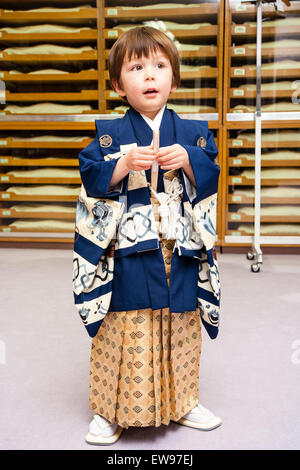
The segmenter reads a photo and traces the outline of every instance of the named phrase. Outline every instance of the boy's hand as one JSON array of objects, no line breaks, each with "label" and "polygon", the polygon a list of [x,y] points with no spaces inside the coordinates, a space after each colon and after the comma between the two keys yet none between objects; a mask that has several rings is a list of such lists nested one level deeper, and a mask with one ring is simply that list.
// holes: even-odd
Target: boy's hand
[{"label": "boy's hand", "polygon": [[155,160],[156,156],[153,149],[149,147],[136,147],[131,149],[127,154],[122,157],[126,166],[129,172],[130,170],[139,171],[149,169],[151,168],[154,160]]},{"label": "boy's hand", "polygon": [[162,169],[175,169],[184,168],[189,165],[189,158],[186,150],[179,144],[175,144],[170,146],[160,148],[157,154],[157,161]]}]

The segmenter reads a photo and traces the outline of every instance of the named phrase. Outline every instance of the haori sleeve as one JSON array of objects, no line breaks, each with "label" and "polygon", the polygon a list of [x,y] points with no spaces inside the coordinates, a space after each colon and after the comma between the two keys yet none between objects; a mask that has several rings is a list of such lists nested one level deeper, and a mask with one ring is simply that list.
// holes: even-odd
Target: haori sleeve
[{"label": "haori sleeve", "polygon": [[218,183],[220,171],[220,167],[215,160],[218,154],[218,150],[215,143],[213,132],[207,128],[207,132],[201,132],[202,135],[197,139],[197,145],[183,145],[188,154],[191,166],[193,171],[196,184],[196,194],[193,201],[193,205],[218,191]]},{"label": "haori sleeve", "polygon": [[120,157],[120,153],[118,152],[111,156],[114,158],[109,158],[109,155],[106,156],[100,147],[98,134],[91,143],[79,153],[79,168],[82,182],[88,195],[92,197],[114,198],[126,194],[127,192],[128,175],[109,191],[109,187],[114,170],[118,160]]}]

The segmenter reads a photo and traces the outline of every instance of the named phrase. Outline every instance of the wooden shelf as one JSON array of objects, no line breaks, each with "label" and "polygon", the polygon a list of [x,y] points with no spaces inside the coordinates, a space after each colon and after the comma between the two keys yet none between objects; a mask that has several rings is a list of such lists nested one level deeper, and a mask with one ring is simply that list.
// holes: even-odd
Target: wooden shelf
[{"label": "wooden shelf", "polygon": [[[241,17],[245,21],[246,19],[251,18],[256,18],[256,5],[246,5],[245,3],[241,3],[236,5],[231,10],[231,14],[233,17],[237,16],[239,21],[241,21]],[[262,3],[262,17],[277,17],[277,13],[275,11],[273,4]],[[300,2],[292,2],[288,8],[288,13],[300,13]]]},{"label": "wooden shelf", "polygon": [[[262,141],[262,143],[261,147],[264,148],[277,148],[275,147],[282,148],[299,148],[300,140],[300,134],[299,136],[299,140],[297,141],[283,141],[275,140],[270,142],[266,142]],[[255,148],[255,141],[252,141],[245,138],[240,138],[238,137],[234,139],[228,139],[228,148]]]},{"label": "wooden shelf", "polygon": [[[285,68],[287,69],[262,70],[262,78],[270,78],[275,79],[282,78],[286,79],[293,78],[298,78],[300,73],[300,63],[298,68],[293,69]],[[244,65],[246,66],[230,67],[230,74],[231,78],[239,79],[256,78],[256,69],[251,69],[250,66]]]},{"label": "wooden shelf", "polygon": [[[249,233],[241,230],[228,230],[226,234],[228,236],[242,236],[249,237],[254,235],[254,230],[253,228],[253,232]],[[290,237],[300,236],[300,233],[293,233],[279,232],[275,232],[277,233],[263,234],[260,236],[265,237],[279,237],[277,236],[287,237],[292,236]],[[285,240],[284,246],[287,246]],[[262,244],[262,246],[268,246],[270,245],[266,245]],[[281,246],[283,245],[278,245]],[[296,245],[291,245],[294,246]]]},{"label": "wooden shelf", "polygon": [[[262,38],[276,37],[277,40],[280,36],[284,36],[286,35],[299,37],[299,26],[295,25],[287,26],[262,27]],[[231,36],[234,38],[246,37],[256,39],[256,27],[252,27],[248,25],[244,24],[236,24],[231,26]]]},{"label": "wooden shelf", "polygon": [[[289,89],[279,90],[273,89],[275,90],[262,90],[261,93],[261,97],[264,98],[290,98],[292,93],[294,93],[294,89]],[[241,99],[241,100],[250,98],[251,99],[256,99],[256,90],[248,90],[241,88],[231,88],[230,91],[230,98],[237,99]]]},{"label": "wooden shelf", "polygon": [[178,17],[186,19],[191,19],[195,22],[199,22],[200,19],[204,20],[218,13],[218,3],[201,3],[201,9],[197,7],[192,7],[188,5],[184,8],[156,8],[153,4],[153,8],[145,9],[130,9],[130,10],[120,7],[108,7],[104,9],[104,15],[105,19],[118,19],[118,21],[132,21],[132,19],[151,19],[156,18],[169,20],[173,19],[178,20]]},{"label": "wooden shelf", "polygon": [[62,141],[58,142],[52,141],[45,141],[47,142],[41,141],[14,141],[10,138],[0,139],[0,149],[3,148],[51,148],[55,149],[62,148],[74,148],[79,149],[84,148],[94,139],[87,139],[82,141],[76,142],[72,142]]},{"label": "wooden shelf", "polygon": [[[263,167],[291,167],[300,166],[300,157],[299,160],[263,160],[262,158],[261,165]],[[255,160],[248,160],[248,159],[237,156],[238,157],[229,157],[228,162],[229,167],[255,167]]]},{"label": "wooden shelf", "polygon": [[76,62],[87,61],[97,61],[97,50],[94,51],[86,51],[79,54],[30,54],[26,55],[10,54],[4,52],[0,53],[0,62],[24,62],[36,64],[34,63],[39,62],[62,62],[64,63],[68,61]]},{"label": "wooden shelf", "polygon": [[33,211],[35,212],[23,211],[19,211],[14,209],[4,208],[0,208],[0,217],[5,219],[6,218],[11,218],[15,219],[20,218],[39,219],[43,218],[44,219],[53,219],[51,218],[60,219],[75,220],[75,207],[74,209],[74,213],[66,212],[47,212],[45,211],[41,212]]},{"label": "wooden shelf", "polygon": [[[27,232],[31,232],[40,233],[38,232],[45,233],[73,233],[75,229],[75,223],[74,225],[74,229],[72,230],[57,228],[52,229],[46,228],[48,229],[36,228],[23,228],[9,227],[4,225],[0,225],[0,232],[16,232],[20,233]],[[1,242],[1,237],[0,240]]]},{"label": "wooden shelf", "polygon": [[79,92],[56,92],[52,93],[48,92],[24,93],[11,93],[10,91],[6,91],[5,98],[7,104],[11,101],[25,102],[30,101],[30,102],[35,101],[39,102],[44,101],[83,101],[98,100],[98,90],[82,90]]},{"label": "wooden shelf", "polygon": [[26,74],[22,73],[18,74],[11,74],[5,71],[0,71],[0,78],[7,82],[54,82],[61,82],[84,81],[94,81],[98,80],[98,71],[87,71],[83,70],[83,71],[77,73],[59,74]]},{"label": "wooden shelf", "polygon": [[[285,198],[279,197],[281,198],[271,197],[262,197],[261,199],[261,203],[264,204],[300,204],[300,198]],[[233,204],[254,204],[255,200],[253,195],[253,197],[247,197],[243,195],[237,195],[229,194],[228,197],[228,203]]]},{"label": "wooden shelf", "polygon": [[[288,185],[300,185],[300,179],[298,178],[293,179],[289,178],[287,179],[281,178],[271,179],[273,178],[267,179],[261,178],[261,186],[265,186]],[[235,176],[230,175],[228,178],[228,184],[230,185],[253,186],[255,185],[255,179],[253,178],[248,178],[238,175],[233,175]]]},{"label": "wooden shelf", "polygon": [[71,24],[75,24],[82,23],[83,20],[97,19],[97,8],[86,8],[76,12],[35,12],[21,11],[5,12],[4,9],[0,9],[0,23],[21,25],[20,24],[47,22],[52,21],[66,23]]},{"label": "wooden shelf", "polygon": [[[217,57],[217,47],[215,46],[206,46],[202,47],[198,50],[185,50],[187,51],[180,50],[179,53],[180,58],[184,59],[189,58],[196,58]],[[109,50],[105,50],[105,58],[109,58],[108,57],[110,51]]]},{"label": "wooden shelf", "polygon": [[[5,201],[17,201],[30,202],[28,201],[35,202],[70,202],[77,201],[78,196],[68,195],[51,195],[47,194],[41,195],[31,194],[16,194],[12,192],[4,191],[0,191],[0,200],[4,202]],[[79,195],[79,190],[78,193]]]},{"label": "wooden shelf", "polygon": [[[295,58],[300,58],[300,48],[295,46],[296,47],[283,47],[275,48],[277,47],[267,48],[262,48],[261,55],[262,58],[267,58],[280,57],[284,58],[288,56],[291,56]],[[256,48],[250,48],[246,46],[231,46],[230,49],[231,58],[256,58]]]},{"label": "wooden shelf", "polygon": [[[288,216],[276,215],[278,216],[272,215],[274,216],[261,216],[259,220],[263,223],[276,223],[280,222],[291,223],[296,223],[300,222],[300,216]],[[250,222],[254,223],[254,215],[252,216],[247,215],[238,213],[237,212],[233,213],[229,212],[227,216],[227,222]]]},{"label": "wooden shelf", "polygon": [[0,156],[0,166],[23,166],[21,167],[28,166],[57,166],[64,167],[69,166],[74,167],[78,167],[78,159],[70,158],[19,158],[8,156]]},{"label": "wooden shelf", "polygon": [[97,40],[97,29],[92,31],[87,31],[63,33],[14,33],[0,32],[0,42],[13,42],[15,43],[20,42],[21,44],[28,43],[32,41],[45,41],[50,42],[54,41],[56,42],[71,43],[75,43],[84,41]]},{"label": "wooden shelf", "polygon": [[67,177],[69,176],[61,177],[29,177],[21,176],[23,177],[4,174],[0,174],[0,183],[3,184],[21,183],[28,184],[70,184],[74,185],[75,184],[81,184],[81,177]]},{"label": "wooden shelf", "polygon": [[[192,30],[188,29],[175,29],[169,28],[168,31],[172,33],[177,39],[191,39],[212,38],[218,36],[218,25],[208,25],[200,27],[202,29],[196,29]],[[122,29],[115,28],[111,29],[107,28],[103,30],[104,39],[116,39],[123,33]]]}]

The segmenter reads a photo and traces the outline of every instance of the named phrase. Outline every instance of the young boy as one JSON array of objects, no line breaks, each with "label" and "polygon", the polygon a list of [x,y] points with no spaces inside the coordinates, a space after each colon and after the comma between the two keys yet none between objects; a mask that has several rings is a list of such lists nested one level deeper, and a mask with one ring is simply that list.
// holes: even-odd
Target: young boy
[{"label": "young boy", "polygon": [[[218,325],[218,281],[211,280],[217,275],[217,264],[212,254],[214,245],[200,239],[194,229],[190,216],[202,202],[201,211],[205,211],[206,234],[216,235],[209,213],[216,208],[219,167],[214,161],[218,153],[213,136],[205,121],[183,120],[166,107],[169,94],[180,85],[179,56],[174,43],[163,33],[151,27],[138,27],[125,32],[113,46],[109,54],[108,65],[112,85],[118,94],[128,102],[130,109],[123,118],[96,122],[97,137],[79,156],[81,179],[89,197],[117,200],[126,196],[127,212],[120,223],[120,242],[115,247],[111,303],[92,345],[90,393],[90,408],[96,413],[90,425],[86,440],[90,444],[111,444],[119,438],[123,429],[132,426],[156,426],[173,422],[204,430],[212,430],[221,424],[221,419],[199,404],[198,387],[198,374],[201,345],[200,317],[211,338],[216,337]],[[158,165],[157,190],[151,184],[151,170],[155,160]],[[156,153],[152,145],[153,130],[160,131],[160,148]],[[209,259],[209,275],[204,276],[199,264]],[[204,293],[205,300],[198,309],[200,292]],[[209,293],[201,287],[211,282]],[[172,223],[172,206],[176,210]],[[177,220],[178,210],[184,214]],[[170,230],[175,219],[176,225]]]}]

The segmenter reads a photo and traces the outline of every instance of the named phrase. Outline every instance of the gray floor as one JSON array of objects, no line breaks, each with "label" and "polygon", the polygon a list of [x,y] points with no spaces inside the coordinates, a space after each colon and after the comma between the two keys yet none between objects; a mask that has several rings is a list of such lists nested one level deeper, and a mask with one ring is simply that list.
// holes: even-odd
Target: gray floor
[{"label": "gray floor", "polygon": [[[222,427],[210,432],[203,432],[177,425],[125,430],[117,444],[104,449],[300,449],[300,294],[299,289],[300,257],[290,255],[265,255],[262,271],[255,274],[250,272],[249,264],[244,255],[219,254],[222,288],[222,316],[220,334],[213,342],[204,333],[200,372],[200,398],[203,405],[209,408],[223,419]],[[88,407],[88,390],[90,341],[73,306],[71,279],[72,255],[70,251],[58,250],[0,249],[1,310],[0,325],[0,375],[1,379],[0,400],[0,449],[103,449],[87,445],[84,440],[92,414]]]}]

